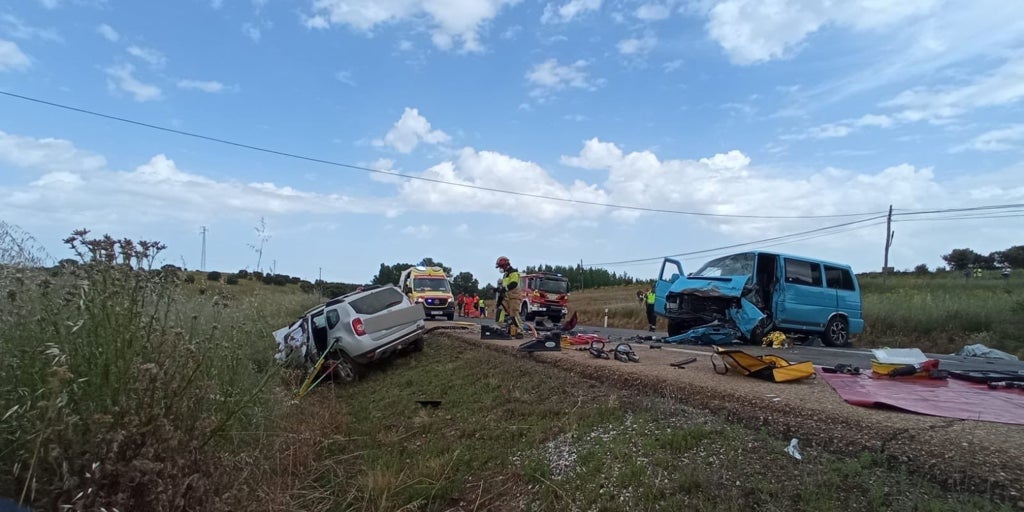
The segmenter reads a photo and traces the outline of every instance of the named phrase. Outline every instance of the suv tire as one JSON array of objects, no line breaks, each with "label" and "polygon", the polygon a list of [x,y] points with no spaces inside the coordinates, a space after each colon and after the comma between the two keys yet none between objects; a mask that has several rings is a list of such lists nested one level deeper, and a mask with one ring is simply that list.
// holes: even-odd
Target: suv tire
[{"label": "suv tire", "polygon": [[365,373],[365,368],[346,354],[342,353],[335,366],[332,371],[331,377],[335,380],[345,382],[355,382],[361,379]]}]

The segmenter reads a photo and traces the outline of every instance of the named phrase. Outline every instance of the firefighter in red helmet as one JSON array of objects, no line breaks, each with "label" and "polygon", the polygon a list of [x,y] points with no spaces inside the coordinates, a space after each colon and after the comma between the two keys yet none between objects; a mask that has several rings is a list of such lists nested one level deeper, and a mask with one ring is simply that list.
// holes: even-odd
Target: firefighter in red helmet
[{"label": "firefighter in red helmet", "polygon": [[498,290],[498,297],[501,302],[497,305],[498,313],[497,320],[499,324],[506,323],[510,324],[510,333],[521,338],[523,328],[522,321],[519,317],[519,305],[521,298],[520,276],[518,270],[513,267],[507,257],[501,255],[496,262],[496,268],[501,270],[503,274],[500,286]]}]

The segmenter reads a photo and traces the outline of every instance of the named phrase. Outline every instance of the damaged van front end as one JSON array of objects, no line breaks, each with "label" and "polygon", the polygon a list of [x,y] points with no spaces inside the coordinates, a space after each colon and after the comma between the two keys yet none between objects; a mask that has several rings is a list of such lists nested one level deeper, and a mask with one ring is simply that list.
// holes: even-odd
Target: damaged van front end
[{"label": "damaged van front end", "polygon": [[662,311],[658,311],[656,293],[656,311],[668,320],[669,337],[677,336],[691,330],[711,324],[723,324],[733,326],[743,338],[751,339],[755,329],[765,316],[756,306],[744,297],[744,291],[750,276],[707,278],[690,278],[679,276],[666,291]]}]

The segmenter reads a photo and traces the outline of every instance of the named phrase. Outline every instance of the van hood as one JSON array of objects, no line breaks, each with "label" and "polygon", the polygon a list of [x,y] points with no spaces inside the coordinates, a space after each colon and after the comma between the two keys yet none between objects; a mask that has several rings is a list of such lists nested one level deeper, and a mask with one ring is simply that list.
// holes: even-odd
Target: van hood
[{"label": "van hood", "polygon": [[750,276],[728,276],[726,277],[683,277],[672,283],[668,293],[679,293],[710,297],[740,297],[744,287]]}]

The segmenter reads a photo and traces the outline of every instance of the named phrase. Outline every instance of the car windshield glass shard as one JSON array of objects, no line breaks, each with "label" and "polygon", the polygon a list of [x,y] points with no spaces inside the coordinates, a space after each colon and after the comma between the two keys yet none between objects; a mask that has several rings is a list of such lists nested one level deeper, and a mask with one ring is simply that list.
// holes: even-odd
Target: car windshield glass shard
[{"label": "car windshield glass shard", "polygon": [[538,289],[543,292],[557,294],[563,294],[568,293],[568,282],[564,280],[548,279],[542,279],[539,284]]},{"label": "car windshield glass shard", "polygon": [[361,315],[372,315],[398,305],[402,303],[405,296],[398,290],[394,288],[383,288],[356,299],[350,302],[352,309],[357,313]]},{"label": "car windshield glass shard", "polygon": [[755,253],[741,253],[722,257],[712,260],[707,263],[694,273],[692,277],[746,276],[753,274],[755,258]]},{"label": "car windshield glass shard", "polygon": [[432,291],[443,292],[450,292],[450,288],[447,279],[441,278],[432,278],[416,277],[413,286],[415,292],[428,292]]}]

